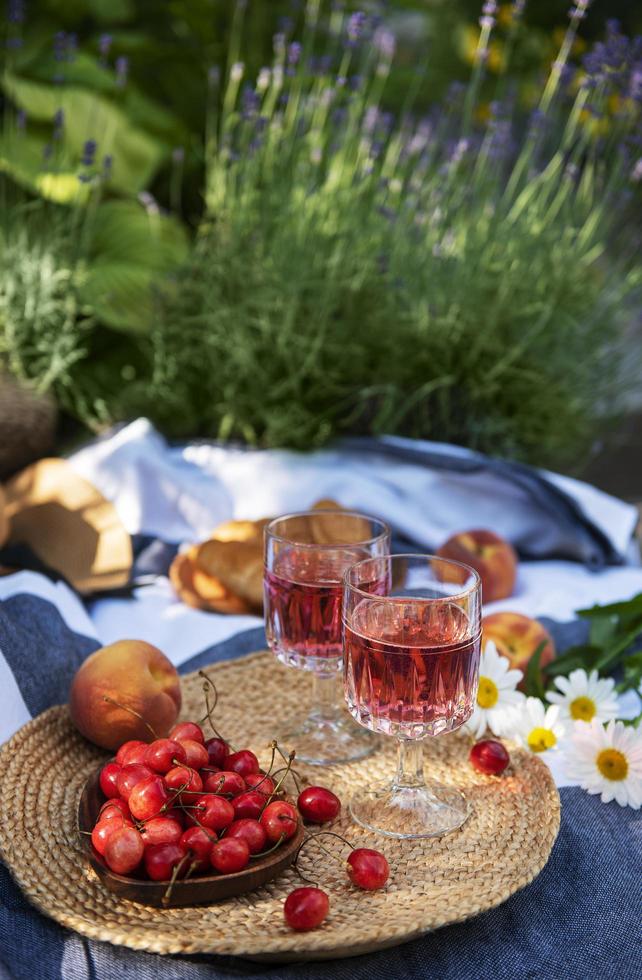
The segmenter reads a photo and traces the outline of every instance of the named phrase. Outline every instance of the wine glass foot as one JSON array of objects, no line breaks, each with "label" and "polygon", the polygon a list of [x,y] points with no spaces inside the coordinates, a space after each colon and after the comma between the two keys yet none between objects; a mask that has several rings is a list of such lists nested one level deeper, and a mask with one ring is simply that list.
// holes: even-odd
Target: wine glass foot
[{"label": "wine glass foot", "polygon": [[456,789],[439,785],[419,786],[401,786],[388,784],[356,795],[350,802],[350,811],[354,820],[362,826],[377,833],[400,839],[412,839],[437,837],[453,832],[462,826],[472,811],[464,794]]},{"label": "wine glass foot", "polygon": [[377,748],[377,739],[371,732],[355,724],[348,715],[329,718],[312,714],[300,728],[283,736],[283,745],[296,751],[295,766],[297,761],[312,765],[327,766],[355,761],[369,756]]}]

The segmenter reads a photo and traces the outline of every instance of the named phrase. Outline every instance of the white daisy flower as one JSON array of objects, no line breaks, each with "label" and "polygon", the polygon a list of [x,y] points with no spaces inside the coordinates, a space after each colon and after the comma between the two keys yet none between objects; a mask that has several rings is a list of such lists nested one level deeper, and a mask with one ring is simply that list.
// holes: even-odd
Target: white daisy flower
[{"label": "white daisy flower", "polygon": [[551,705],[547,707],[536,697],[528,697],[523,705],[518,708],[513,708],[507,722],[504,734],[515,738],[525,747],[536,753],[542,753],[559,748],[559,744],[566,734],[566,726],[560,718],[560,708],[556,705]]},{"label": "white daisy flower", "polygon": [[498,654],[496,646],[492,641],[488,641],[480,659],[480,673],[476,704],[472,715],[466,724],[467,729],[480,739],[488,727],[494,735],[501,735],[510,710],[525,700],[524,695],[515,689],[523,676],[520,670],[510,668],[509,659]]},{"label": "white daisy flower", "polygon": [[559,705],[561,717],[566,720],[589,722],[594,719],[605,723],[618,716],[618,703],[614,692],[615,682],[612,678],[599,679],[597,670],[592,670],[589,675],[583,668],[578,668],[565,677],[557,677],[554,682],[559,691],[549,691],[545,696],[549,702]]},{"label": "white daisy flower", "polygon": [[616,801],[620,806],[629,806],[638,810],[642,805],[642,731],[619,721],[611,720],[605,728],[596,718],[589,723],[576,724],[566,749],[564,759],[566,772],[569,778],[576,780],[590,794],[600,794],[602,802]]}]

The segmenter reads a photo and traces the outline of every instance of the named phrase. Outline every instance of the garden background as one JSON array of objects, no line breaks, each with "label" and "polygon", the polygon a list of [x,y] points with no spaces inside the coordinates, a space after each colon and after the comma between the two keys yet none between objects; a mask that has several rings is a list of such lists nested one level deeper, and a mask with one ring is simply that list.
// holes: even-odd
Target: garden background
[{"label": "garden background", "polygon": [[[265,446],[317,447],[343,434],[395,433],[445,441],[585,475],[609,490],[634,498],[642,488],[630,460],[639,449],[640,118],[642,48],[632,37],[642,18],[632,2],[588,2],[486,3],[482,12],[475,0],[352,4],[178,0],[165,5],[127,0],[12,0],[7,4],[2,89],[0,277],[0,358],[4,373],[5,472],[44,452],[54,437],[66,449],[91,431],[143,414],[171,437],[210,437]],[[35,426],[8,377],[27,383]]]}]

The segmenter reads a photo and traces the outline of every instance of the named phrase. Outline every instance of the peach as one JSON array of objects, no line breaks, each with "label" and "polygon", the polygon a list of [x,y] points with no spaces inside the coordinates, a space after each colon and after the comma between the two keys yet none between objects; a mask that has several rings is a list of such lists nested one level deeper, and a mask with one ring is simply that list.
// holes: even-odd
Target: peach
[{"label": "peach", "polygon": [[[485,603],[508,597],[512,594],[515,584],[517,568],[517,556],[510,543],[490,530],[474,529],[453,535],[438,549],[437,556],[461,562],[471,567],[479,574],[482,584],[482,598]],[[454,568],[452,573],[446,580],[456,582],[465,582],[466,576],[463,568],[459,574]]]},{"label": "peach", "polygon": [[140,640],[122,640],[97,650],[78,669],[71,686],[69,708],[72,721],[79,731],[92,742],[106,749],[116,749],[125,741],[134,739],[148,741],[154,737],[148,725],[159,738],[165,736],[175,723],[181,706],[181,694],[179,677],[175,668],[163,653],[152,645]]},{"label": "peach", "polygon": [[530,658],[541,644],[545,642],[540,658],[540,666],[544,667],[551,662],[555,655],[554,641],[550,634],[539,621],[518,613],[508,612],[498,612],[484,617],[482,623],[482,647],[491,640],[495,643],[498,653],[508,658],[512,667],[525,671]]}]

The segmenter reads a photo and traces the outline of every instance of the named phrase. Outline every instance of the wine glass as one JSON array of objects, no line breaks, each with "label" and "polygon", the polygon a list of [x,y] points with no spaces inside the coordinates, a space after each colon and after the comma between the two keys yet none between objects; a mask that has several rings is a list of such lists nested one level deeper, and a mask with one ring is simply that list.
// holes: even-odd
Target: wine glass
[{"label": "wine glass", "polygon": [[[345,695],[350,713],[361,725],[374,732],[395,736],[398,740],[398,771],[391,783],[358,793],[351,801],[351,814],[360,825],[395,838],[437,837],[461,827],[470,812],[467,801],[457,788],[425,784],[422,760],[424,739],[450,733],[464,724],[473,712],[478,684],[481,633],[481,582],[475,570],[463,564],[428,555],[375,556],[358,562],[345,572],[343,610]],[[367,584],[374,580],[385,583],[385,594],[373,595]]]},{"label": "wine glass", "polygon": [[[294,732],[283,736],[285,743],[294,747],[299,759],[312,764],[325,765],[354,760],[369,755],[376,745],[371,734],[356,726],[345,710],[337,690],[342,664],[342,628],[341,611],[344,571],[360,559],[389,553],[390,531],[384,522],[360,513],[338,510],[317,510],[284,516],[274,520],[265,528],[265,558],[264,581],[266,632],[269,646],[283,664],[312,672],[313,682],[313,709],[306,721]],[[375,588],[376,584],[363,581],[363,589]]]}]

